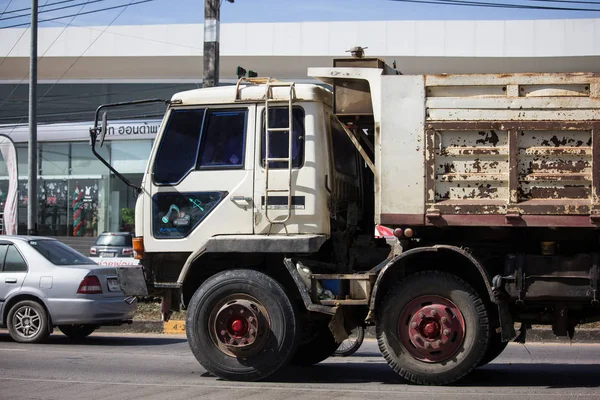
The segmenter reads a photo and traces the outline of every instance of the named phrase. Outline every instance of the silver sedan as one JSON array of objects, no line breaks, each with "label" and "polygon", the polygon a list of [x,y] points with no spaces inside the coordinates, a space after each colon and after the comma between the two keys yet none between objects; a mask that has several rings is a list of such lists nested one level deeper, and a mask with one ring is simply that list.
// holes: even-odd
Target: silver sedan
[{"label": "silver sedan", "polygon": [[101,266],[64,244],[52,238],[17,236],[0,236],[0,327],[7,327],[10,335],[16,342],[43,342],[52,332],[54,327],[58,327],[66,335],[74,339],[80,339],[89,335],[101,325],[117,325],[131,321],[137,306],[136,297],[129,297],[124,294],[119,283],[116,268]]}]

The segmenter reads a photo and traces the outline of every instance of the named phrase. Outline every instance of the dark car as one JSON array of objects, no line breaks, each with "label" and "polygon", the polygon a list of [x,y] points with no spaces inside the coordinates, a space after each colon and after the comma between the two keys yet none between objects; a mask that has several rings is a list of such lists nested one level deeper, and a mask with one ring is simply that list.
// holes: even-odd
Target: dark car
[{"label": "dark car", "polygon": [[127,232],[105,232],[99,235],[94,245],[90,249],[90,257],[133,257],[132,233]]}]

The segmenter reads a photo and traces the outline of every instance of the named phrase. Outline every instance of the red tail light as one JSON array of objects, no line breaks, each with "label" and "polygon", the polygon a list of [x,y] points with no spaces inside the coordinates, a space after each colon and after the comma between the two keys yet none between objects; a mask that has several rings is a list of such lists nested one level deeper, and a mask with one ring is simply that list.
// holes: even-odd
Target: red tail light
[{"label": "red tail light", "polygon": [[122,250],[124,255],[129,255],[133,254],[133,248],[126,248]]},{"label": "red tail light", "polygon": [[78,289],[77,294],[99,294],[103,293],[101,285],[98,277],[94,276],[86,276],[82,281]]},{"label": "red tail light", "polygon": [[91,247],[90,250],[90,254],[97,254],[97,251],[95,247]]}]

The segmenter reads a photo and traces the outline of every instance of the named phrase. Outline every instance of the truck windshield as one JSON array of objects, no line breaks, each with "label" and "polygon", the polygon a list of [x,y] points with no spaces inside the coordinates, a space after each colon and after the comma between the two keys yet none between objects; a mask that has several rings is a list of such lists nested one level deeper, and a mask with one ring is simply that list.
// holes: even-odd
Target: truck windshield
[{"label": "truck windshield", "polygon": [[182,180],[188,172],[195,168],[198,148],[205,113],[205,109],[185,109],[183,110],[173,110],[167,123],[154,165],[154,179],[156,184],[175,184]]}]

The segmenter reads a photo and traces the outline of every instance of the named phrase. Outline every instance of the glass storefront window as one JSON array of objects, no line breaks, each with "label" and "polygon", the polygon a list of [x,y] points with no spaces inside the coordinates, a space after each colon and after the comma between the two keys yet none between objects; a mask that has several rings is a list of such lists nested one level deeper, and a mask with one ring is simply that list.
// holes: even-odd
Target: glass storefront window
[{"label": "glass storefront window", "polygon": [[19,177],[27,177],[28,173],[28,143],[20,143],[16,145],[17,154],[18,168],[18,173]]},{"label": "glass storefront window", "polygon": [[[69,236],[67,227],[68,223],[68,210],[70,202],[68,195],[69,180],[64,179],[40,179],[38,182],[38,230],[39,235],[54,236]],[[24,202],[25,209],[27,203]],[[24,192],[27,193],[27,187]]]},{"label": "glass storefront window", "polygon": [[134,141],[124,141],[111,143],[111,163],[117,171],[123,174],[131,174],[144,173],[150,155],[152,144],[150,140],[136,140]]},{"label": "glass storefront window", "polygon": [[102,204],[105,200],[102,195],[101,180],[95,179],[71,179],[69,182],[69,198],[70,210],[67,230],[69,236],[82,237],[80,236],[95,237],[100,233],[98,228],[99,222],[102,223],[99,219],[104,219],[104,215],[100,211],[105,208]]},{"label": "glass storefront window", "polygon": [[69,168],[69,143],[42,143],[40,147],[41,175],[47,176],[50,175],[55,175],[64,176],[68,174]]},{"label": "glass storefront window", "polygon": [[[88,142],[43,142],[39,144],[38,163],[39,168],[37,205],[38,219],[38,234],[52,236],[96,237],[100,232],[112,230],[116,231],[133,229],[132,221],[125,217],[132,213],[137,195],[135,191],[125,185],[115,176],[92,153]],[[140,184],[152,148],[153,140],[125,140],[105,143],[103,147],[97,149],[100,154],[135,184]],[[17,152],[19,173],[18,198],[18,233],[27,234],[28,174],[28,143],[17,143]],[[0,156],[0,207],[8,189],[8,182],[5,164]]]},{"label": "glass storefront window", "polygon": [[8,177],[8,174],[6,165],[4,161],[4,159],[1,152],[0,153],[0,177]]},{"label": "glass storefront window", "polygon": [[[108,171],[107,167],[95,157],[91,150],[90,145],[86,142],[81,143],[71,143],[71,171],[70,175],[83,175],[87,174],[102,175],[106,175]],[[103,147],[96,147],[97,152],[101,155],[108,161],[110,161],[110,148],[111,144],[105,142]]]}]

